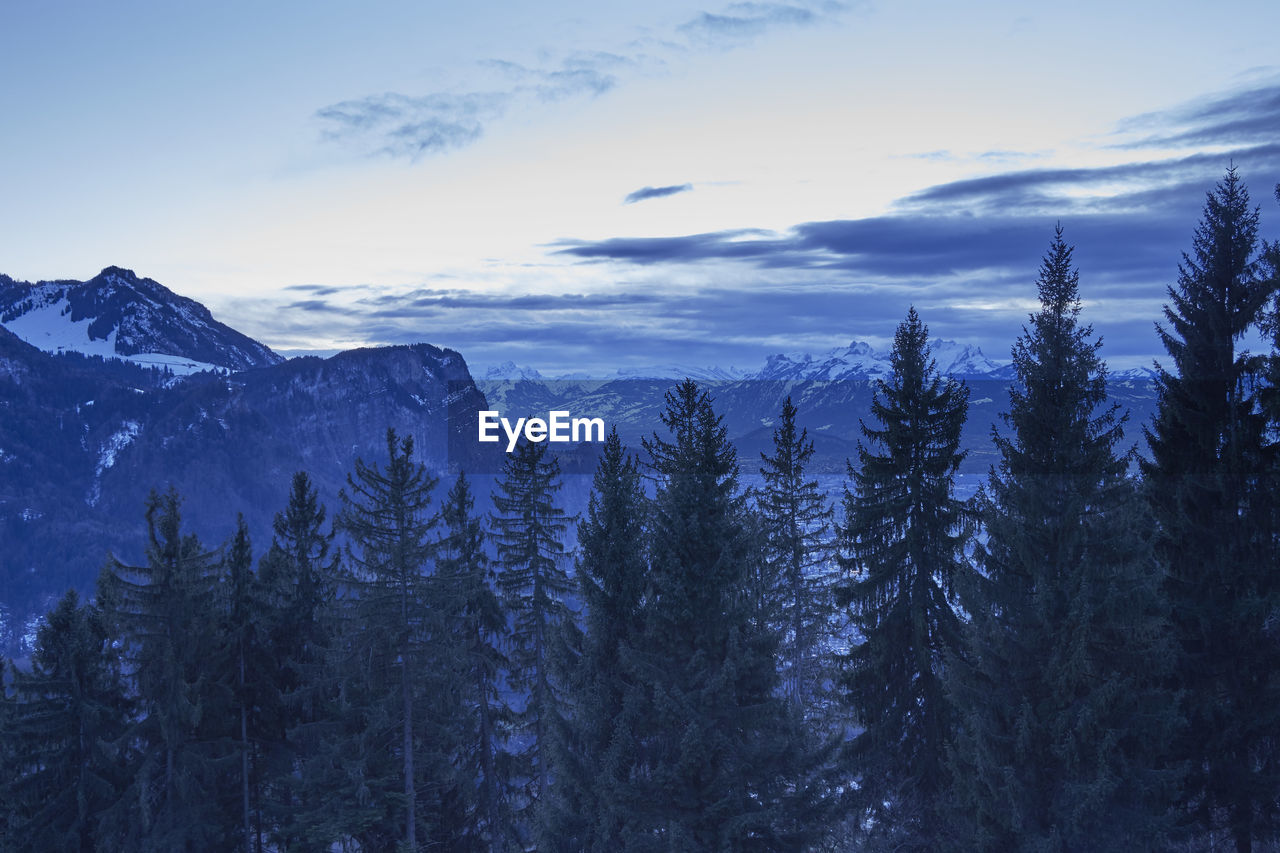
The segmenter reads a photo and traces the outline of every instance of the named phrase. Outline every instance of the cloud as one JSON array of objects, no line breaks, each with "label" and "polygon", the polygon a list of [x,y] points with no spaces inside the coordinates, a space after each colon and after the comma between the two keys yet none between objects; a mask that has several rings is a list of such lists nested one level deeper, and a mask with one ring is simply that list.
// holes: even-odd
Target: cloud
[{"label": "cloud", "polygon": [[1247,181],[1267,195],[1280,172],[1280,142],[1270,139],[1224,151],[1076,169],[1016,169],[930,187],[900,200],[882,216],[802,222],[783,230],[737,229],[660,237],[620,236],[596,240],[563,239],[548,247],[551,254],[585,263],[614,265],[618,276],[637,274],[661,283],[677,279],[690,283],[661,303],[666,324],[652,322],[667,334],[688,324],[692,336],[707,335],[725,342],[726,351],[745,350],[744,335],[815,341],[825,332],[842,328],[850,338],[869,339],[890,333],[910,303],[917,306],[936,335],[979,344],[990,356],[1003,357],[1034,307],[1037,266],[1059,220],[1076,249],[1086,319],[1106,341],[1104,355],[1131,365],[1148,363],[1162,351],[1153,330],[1184,251],[1188,250],[1206,195],[1233,161]]},{"label": "cloud", "polygon": [[[555,253],[593,262],[611,261],[638,266],[738,262],[763,270],[781,270],[822,276],[853,275],[873,280],[921,282],[977,276],[998,277],[1009,272],[1033,271],[1056,221],[1051,217],[984,216],[917,214],[802,223],[782,234],[754,231],[729,231],[660,238],[613,238],[597,241],[562,241]],[[1106,213],[1074,216],[1066,220],[1072,240],[1099,244],[1092,257],[1109,268],[1154,275],[1167,274],[1179,255],[1168,247],[1188,232],[1194,220],[1177,217],[1140,217]]]},{"label": "cloud", "polygon": [[372,138],[378,140],[377,153],[414,158],[427,154],[458,148],[475,141],[483,134],[486,122],[503,114],[512,99],[509,92],[473,92],[461,94],[440,93],[419,97],[411,97],[394,93],[376,95],[340,102],[317,111],[316,116],[325,126],[324,135],[330,139]]},{"label": "cloud", "polygon": [[[1020,170],[936,185],[899,201],[898,207],[916,209],[941,205],[965,208],[968,212],[1053,210],[1085,212],[1102,209],[1116,210],[1151,206],[1151,190],[1193,184],[1209,187],[1231,160],[1253,172],[1273,173],[1280,164],[1280,142],[1269,141],[1265,144],[1222,153],[1200,153],[1180,158],[1128,163],[1094,168]],[[1097,190],[1097,195],[1085,196],[1081,190]]]},{"label": "cloud", "polygon": [[793,4],[744,2],[731,4],[723,13],[702,12],[678,27],[678,31],[705,40],[722,41],[726,40],[735,41],[751,38],[781,26],[799,26],[812,24],[820,20],[820,14],[811,8]]},{"label": "cloud", "polygon": [[537,67],[502,58],[480,60],[476,65],[493,72],[501,80],[488,90],[460,92],[440,91],[419,95],[390,92],[341,101],[316,110],[313,116],[321,122],[323,140],[348,143],[370,154],[414,160],[464,147],[482,138],[492,123],[518,104],[552,103],[575,98],[603,96],[620,85],[627,76],[665,68],[697,43],[711,42],[726,48],[779,27],[828,22],[847,6],[831,0],[816,4],[736,2],[720,12],[703,12],[663,35],[643,41],[650,49],[644,51],[633,42],[624,50],[579,50],[553,57]]},{"label": "cloud", "polygon": [[317,296],[328,296],[337,294],[343,292],[343,288],[328,285],[310,284],[297,284],[286,286],[280,289],[288,291],[301,291],[313,294]]},{"label": "cloud", "polygon": [[[884,343],[913,303],[936,336],[978,344],[991,357],[1004,358],[1034,305],[1037,267],[1059,220],[1076,249],[1086,321],[1105,339],[1104,357],[1145,365],[1161,351],[1153,330],[1183,252],[1188,249],[1207,193],[1232,161],[1263,201],[1280,175],[1280,141],[1267,137],[1218,151],[1084,168],[1007,169],[976,178],[939,184],[901,199],[880,216],[802,222],[785,229],[740,228],[663,237],[619,236],[596,240],[563,239],[546,247],[551,257],[572,263],[609,265],[609,284],[574,294],[496,293],[457,289],[409,288],[402,291],[299,288],[309,326],[339,339],[390,343],[423,340],[456,348],[472,362],[493,363],[509,358],[544,369],[608,374],[621,367],[661,363],[757,366],[769,352],[804,350],[817,353],[855,339]],[[1215,122],[1225,140],[1249,103],[1267,109],[1269,88],[1256,97],[1225,96],[1172,112],[1203,131]],[[679,186],[640,189],[627,198],[650,198],[687,190]],[[519,67],[502,70],[521,85],[535,85]],[[1274,234],[1275,210],[1267,203],[1263,233]],[[1144,133],[1164,127],[1148,115]]]},{"label": "cloud", "polygon": [[659,187],[653,187],[647,186],[628,194],[624,200],[623,204],[630,204],[650,199],[665,197],[693,190],[693,186],[690,182],[678,185],[671,185]]},{"label": "cloud", "polygon": [[1130,148],[1164,146],[1266,145],[1275,141],[1280,123],[1280,81],[1266,85],[1210,96],[1173,109],[1143,114],[1122,124],[1118,132],[1124,134],[1142,134],[1136,139],[1120,143],[1118,147]]},{"label": "cloud", "polygon": [[500,71],[513,85],[511,92],[513,96],[533,96],[544,102],[554,102],[581,95],[598,96],[610,91],[619,83],[618,73],[625,69],[634,69],[643,65],[640,59],[602,51],[578,51],[569,55],[550,68],[532,68],[510,60],[493,59],[482,61],[479,65]]}]

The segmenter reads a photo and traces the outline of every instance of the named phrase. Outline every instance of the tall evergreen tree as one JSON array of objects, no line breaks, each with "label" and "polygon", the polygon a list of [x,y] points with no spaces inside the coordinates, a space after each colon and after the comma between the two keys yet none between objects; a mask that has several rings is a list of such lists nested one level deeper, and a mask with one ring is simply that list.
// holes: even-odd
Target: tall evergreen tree
[{"label": "tall evergreen tree", "polygon": [[12,697],[0,697],[0,799],[5,803],[0,820],[0,849],[7,851],[91,851],[107,848],[98,829],[98,817],[120,797],[127,783],[120,747],[132,707],[125,693],[117,656],[102,615],[93,604],[81,604],[74,590],[67,593],[38,629],[30,673],[12,669]]},{"label": "tall evergreen tree", "polygon": [[220,633],[223,648],[220,662],[224,665],[238,724],[233,734],[239,753],[240,810],[242,835],[240,849],[247,853],[255,850],[255,839],[260,838],[261,824],[257,814],[259,799],[256,746],[261,739],[258,708],[270,683],[265,668],[267,651],[256,629],[261,613],[259,588],[252,571],[252,548],[245,519],[240,515],[229,547],[223,559],[223,578],[225,586],[224,625]]},{"label": "tall evergreen tree", "polygon": [[113,557],[98,579],[99,600],[125,656],[125,671],[136,691],[139,707],[127,738],[133,747],[132,783],[124,798],[103,819],[116,848],[137,851],[189,851],[227,848],[237,843],[238,812],[223,810],[227,763],[239,757],[229,746],[227,721],[213,710],[227,705],[226,690],[206,664],[217,656],[219,618],[216,611],[218,572],[217,554],[205,549],[195,536],[181,533],[180,496],[172,489],[162,496],[152,492],[146,506],[148,541],[145,565],[129,567]]},{"label": "tall evergreen tree", "polygon": [[1150,849],[1161,844],[1173,779],[1161,752],[1174,730],[1173,697],[1159,684],[1170,653],[1165,638],[1165,610],[1136,492],[1126,473],[1133,456],[1119,450],[1124,420],[1107,402],[1106,369],[1090,327],[1079,324],[1078,275],[1059,226],[1042,264],[1038,282],[1040,307],[1013,348],[1014,379],[1006,422],[1013,434],[994,434],[1000,461],[979,501],[987,536],[976,552],[983,575],[973,575],[962,599],[972,618],[971,645],[951,680],[961,717],[953,774],[960,813],[971,825],[968,849],[1061,851]]},{"label": "tall evergreen tree", "polygon": [[605,852],[620,849],[628,771],[635,746],[626,699],[635,686],[617,666],[622,648],[638,644],[643,626],[640,618],[647,573],[645,533],[647,502],[636,460],[625,449],[615,429],[609,434],[594,479],[587,512],[578,529],[577,580],[584,608],[584,625],[578,655],[565,677],[571,698],[568,724],[558,732],[554,798],[544,811],[548,835],[555,839],[555,848]]},{"label": "tall evergreen tree", "polygon": [[934,850],[949,831],[940,806],[948,784],[945,760],[954,725],[954,710],[943,685],[945,663],[961,646],[961,625],[953,606],[953,582],[963,560],[968,530],[962,503],[954,495],[954,477],[964,456],[959,444],[969,396],[966,385],[940,376],[928,348],[928,331],[913,307],[896,331],[889,379],[878,381],[871,411],[879,426],[861,425],[870,447],[859,443],[859,467],[849,467],[854,489],[845,493],[845,526],[841,532],[847,555],[842,561],[847,577],[839,592],[864,640],[849,651],[845,664],[845,689],[861,731],[850,745],[851,768],[857,774],[859,810],[875,834],[892,839],[896,849]]},{"label": "tall evergreen tree", "polygon": [[781,424],[773,431],[774,456],[761,453],[761,474],[766,482],[758,501],[766,538],[764,561],[767,593],[777,604],[774,628],[782,638],[779,651],[784,691],[796,709],[813,711],[822,700],[822,685],[828,676],[824,662],[824,643],[830,633],[833,612],[830,523],[833,513],[816,480],[809,477],[805,470],[815,451],[806,429],[796,430],[796,409],[788,396],[781,411]]},{"label": "tall evergreen tree", "polygon": [[777,695],[776,636],[758,629],[754,599],[745,591],[751,570],[745,499],[739,488],[736,455],[709,397],[688,379],[667,394],[663,422],[672,437],[645,441],[656,486],[649,539],[650,571],[640,615],[642,630],[634,645],[622,644],[621,659],[634,688],[624,697],[624,713],[631,723],[635,746],[614,778],[626,780],[621,838],[627,850],[726,850],[798,848],[818,830],[801,809],[810,795],[784,699]]},{"label": "tall evergreen tree", "polygon": [[573,619],[564,601],[571,588],[566,571],[563,538],[569,522],[564,509],[556,503],[556,495],[562,486],[558,461],[548,454],[546,443],[522,442],[508,455],[493,500],[495,508],[491,521],[498,571],[498,585],[511,620],[509,660],[511,686],[526,692],[526,700],[518,715],[518,727],[527,733],[529,747],[523,754],[531,782],[525,805],[533,805],[548,791],[550,774],[550,733],[559,716],[562,699],[553,680],[551,656],[559,630]]},{"label": "tall evergreen tree", "polygon": [[417,851],[420,832],[424,839],[430,834],[429,811],[419,808],[433,792],[431,783],[419,790],[420,778],[440,772],[444,764],[437,753],[443,746],[424,732],[428,722],[414,713],[433,694],[422,679],[438,674],[429,641],[441,633],[435,622],[442,615],[429,608],[426,580],[434,547],[430,534],[436,518],[429,508],[436,481],[414,457],[413,437],[400,438],[389,428],[386,436],[388,458],[385,468],[358,460],[343,492],[341,526],[351,540],[347,555],[350,616],[337,664],[343,676],[339,712],[345,717],[346,736],[330,746],[342,752],[335,762],[344,775],[338,794],[350,798],[353,811],[347,816],[362,846],[388,848],[399,844]]},{"label": "tall evergreen tree", "polygon": [[459,644],[455,662],[458,703],[453,762],[457,773],[458,802],[450,834],[440,841],[453,850],[499,850],[511,848],[509,803],[510,770],[504,749],[513,718],[502,691],[502,678],[508,664],[499,644],[506,631],[506,615],[493,587],[489,560],[485,550],[482,518],[474,514],[474,501],[468,479],[460,472],[440,512],[446,529],[438,545],[437,582],[445,587],[446,594],[438,597],[449,609],[449,633]]},{"label": "tall evergreen tree", "polygon": [[258,574],[262,608],[260,630],[265,636],[264,664],[269,670],[270,684],[264,695],[257,697],[265,787],[262,808],[265,821],[273,827],[274,841],[288,850],[298,846],[302,831],[297,824],[308,822],[318,810],[327,810],[330,802],[323,783],[312,787],[312,775],[302,769],[307,760],[321,753],[319,739],[332,722],[326,718],[327,703],[335,693],[335,671],[330,665],[331,637],[339,570],[337,554],[331,552],[334,532],[325,530],[326,510],[308,473],[299,471],[293,475],[287,507],[273,518],[273,542],[260,562]]},{"label": "tall evergreen tree", "polygon": [[1190,763],[1183,797],[1192,817],[1206,828],[1222,827],[1231,833],[1240,852],[1276,832],[1280,809],[1280,763],[1275,734],[1280,728],[1280,650],[1274,634],[1278,578],[1270,476],[1274,462],[1257,396],[1258,359],[1238,347],[1242,337],[1254,330],[1278,282],[1261,275],[1256,256],[1259,214],[1233,167],[1208,197],[1189,255],[1185,255],[1159,332],[1173,367],[1160,370],[1157,381],[1158,411],[1148,435],[1152,458],[1143,466],[1156,525],[1156,551],[1167,573],[1166,583],[1179,650],[1176,679],[1183,692],[1187,727],[1178,752]]}]

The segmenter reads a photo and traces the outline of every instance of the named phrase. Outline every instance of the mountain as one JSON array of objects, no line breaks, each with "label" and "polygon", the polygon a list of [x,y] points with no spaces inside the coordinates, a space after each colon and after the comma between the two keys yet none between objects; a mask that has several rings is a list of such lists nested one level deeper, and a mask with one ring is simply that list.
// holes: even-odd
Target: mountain
[{"label": "mountain", "polygon": [[112,266],[87,281],[62,280],[25,283],[0,274],[0,324],[27,342],[47,352],[70,352],[129,360],[145,365],[164,366],[178,374],[218,368],[234,371],[280,363],[283,359],[264,345],[215,320],[204,305],[176,294],[152,279],[138,277],[133,271]]},{"label": "mountain", "polygon": [[[414,438],[418,458],[439,475],[463,469],[474,478],[480,506],[505,456],[497,445],[476,442],[478,411],[494,408],[514,419],[565,409],[574,417],[603,418],[634,451],[661,426],[665,393],[686,375],[707,387],[736,447],[745,482],[752,482],[763,452],[772,451],[772,432],[784,399],[791,396],[818,452],[810,468],[830,494],[837,495],[869,414],[875,379],[888,375],[888,355],[858,341],[822,354],[778,354],[756,371],[659,366],[596,379],[547,377],[509,362],[492,369],[476,384],[461,353],[424,344],[366,349],[282,361],[273,351],[213,319],[204,306],[114,266],[88,282],[18,282],[0,275],[0,636],[0,654],[69,586],[88,591],[108,552],[130,563],[144,558],[143,506],[149,490],[175,487],[183,497],[184,527],[215,548],[233,531],[237,512],[244,514],[259,554],[271,541],[271,518],[284,507],[293,472],[309,471],[333,519],[340,508],[339,494],[356,460],[384,461],[386,428]],[[975,484],[995,460],[989,434],[1008,404],[1009,368],[967,345],[936,340],[933,350],[941,368],[964,378],[972,393],[963,442],[969,453],[961,472]],[[553,445],[566,475],[562,499],[570,514],[585,508],[599,445]],[[1145,375],[1112,377],[1111,399],[1132,413],[1131,437],[1154,408],[1155,391]],[[175,381],[173,365],[217,366]]]},{"label": "mountain", "polygon": [[[749,475],[757,470],[761,452],[772,452],[772,431],[785,398],[791,397],[798,409],[797,424],[807,429],[816,446],[813,472],[837,478],[845,473],[847,459],[856,459],[862,421],[869,420],[876,381],[891,374],[889,353],[857,340],[822,354],[788,353],[769,356],[761,368],[753,371],[668,367],[634,370],[592,380],[575,375],[548,380],[534,370],[509,363],[491,370],[479,384],[489,403],[500,411],[517,415],[541,415],[551,410],[566,410],[576,417],[600,417],[617,428],[624,441],[634,449],[659,426],[665,392],[684,376],[696,379],[710,392],[738,451],[743,472]],[[930,348],[940,371],[964,381],[970,388],[970,407],[962,438],[967,454],[961,474],[973,478],[983,476],[996,459],[990,438],[992,428],[1004,428],[999,414],[1007,410],[1009,385],[1014,375],[1011,363],[991,360],[976,346],[935,338]],[[1140,368],[1111,374],[1108,385],[1111,400],[1132,414],[1129,434],[1136,440],[1138,427],[1154,411],[1153,371]],[[583,470],[589,459],[562,461],[565,470]]]},{"label": "mountain", "polygon": [[[863,380],[885,378],[891,373],[889,351],[874,350],[868,343],[855,341],[846,347],[834,349],[816,356],[805,353],[781,354],[770,356],[761,370],[744,378],[772,381],[832,381]],[[958,377],[1004,378],[1012,373],[1007,362],[996,362],[988,359],[977,346],[936,339],[931,342],[932,355],[942,373]]]},{"label": "mountain", "polygon": [[[353,350],[325,359],[310,357],[283,361],[268,348],[214,320],[203,306],[125,270],[110,268],[88,282],[45,282],[35,285],[0,279],[4,324],[0,326],[0,654],[14,649],[14,643],[68,586],[88,591],[109,552],[130,563],[144,559],[144,505],[148,492],[175,487],[183,498],[184,527],[215,548],[233,531],[237,513],[244,514],[259,554],[270,543],[272,516],[284,508],[293,472],[308,470],[333,518],[340,508],[339,492],[358,458],[374,464],[385,461],[387,428],[414,439],[416,457],[440,476],[462,467],[472,473],[498,470],[500,463],[461,439],[474,436],[477,412],[488,407],[460,354],[426,344]],[[173,365],[178,362],[217,366],[175,381]],[[482,475],[476,488],[488,488]]]}]

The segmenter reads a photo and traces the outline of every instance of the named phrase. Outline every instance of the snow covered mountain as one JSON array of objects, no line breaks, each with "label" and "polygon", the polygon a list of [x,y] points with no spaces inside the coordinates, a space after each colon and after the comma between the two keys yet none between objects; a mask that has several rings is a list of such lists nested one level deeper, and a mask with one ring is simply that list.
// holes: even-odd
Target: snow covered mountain
[{"label": "snow covered mountain", "polygon": [[[595,385],[618,380],[677,380],[691,378],[700,382],[718,385],[742,381],[803,382],[863,381],[886,378],[891,372],[890,351],[876,349],[866,342],[852,341],[849,345],[818,354],[803,352],[781,353],[769,356],[760,370],[670,364],[620,369],[605,377],[579,373],[552,377],[543,376],[536,368],[518,365],[510,361],[488,369],[482,380],[492,384],[526,381],[541,382],[579,382],[589,380]],[[1010,380],[1015,375],[1010,361],[990,359],[975,345],[935,338],[930,344],[932,356],[942,374],[964,379]],[[1108,374],[1111,381],[1150,380],[1156,375],[1151,368],[1137,367]]]},{"label": "snow covered mountain", "polygon": [[[846,347],[833,349],[824,354],[794,353],[769,356],[764,367],[748,378],[773,381],[837,381],[885,378],[891,373],[890,352],[875,350],[866,342],[853,341]],[[977,346],[936,339],[931,342],[931,354],[943,374],[959,377],[1005,378],[1010,372],[1008,363],[994,361],[986,357]]]},{"label": "snow covered mountain", "polygon": [[87,281],[63,280],[28,283],[0,274],[0,324],[35,347],[51,353],[68,352],[126,360],[149,366],[166,366],[180,375],[213,368],[237,371],[280,363],[283,359],[262,344],[215,320],[207,309],[196,301],[176,294],[152,279],[138,277],[133,271],[112,266]]},{"label": "snow covered mountain", "polygon": [[[770,355],[759,370],[667,364],[620,369],[607,376],[580,374],[546,377],[533,368],[518,365],[510,361],[488,369],[482,379],[491,383],[527,380],[536,382],[593,380],[598,383],[619,380],[680,380],[688,377],[700,382],[718,384],[756,380],[775,382],[805,382],[867,380],[887,377],[891,371],[889,350],[876,350],[868,343],[853,340],[847,347],[838,347],[821,354],[798,352]],[[990,360],[975,346],[936,338],[931,344],[933,357],[942,373],[963,378],[1009,378],[1012,374],[1010,363]]]}]

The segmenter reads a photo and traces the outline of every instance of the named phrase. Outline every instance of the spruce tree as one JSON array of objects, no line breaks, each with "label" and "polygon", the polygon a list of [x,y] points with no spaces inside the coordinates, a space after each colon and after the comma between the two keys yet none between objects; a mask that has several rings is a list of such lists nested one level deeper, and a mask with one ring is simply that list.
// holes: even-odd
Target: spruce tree
[{"label": "spruce tree", "polygon": [[625,449],[615,429],[609,434],[595,475],[587,512],[578,529],[577,581],[584,608],[583,629],[577,655],[566,673],[570,711],[568,722],[557,732],[556,775],[551,801],[544,810],[548,836],[555,839],[554,849],[609,851],[620,849],[626,802],[627,771],[634,758],[635,741],[626,699],[635,686],[618,667],[621,649],[638,644],[642,631],[641,612],[647,572],[645,533],[647,502],[636,460]]},{"label": "spruce tree", "polygon": [[457,775],[458,798],[451,828],[441,843],[454,850],[500,850],[510,848],[510,771],[504,750],[513,717],[503,695],[502,680],[508,665],[500,643],[506,632],[506,615],[493,587],[489,560],[485,550],[482,518],[474,513],[474,501],[468,479],[460,472],[441,509],[444,531],[439,543],[436,580],[445,590],[438,598],[448,609],[449,634],[459,644],[453,662],[458,701],[453,762]]},{"label": "spruce tree", "polygon": [[807,476],[806,469],[815,451],[806,429],[796,430],[796,409],[788,396],[781,411],[781,424],[773,431],[774,456],[761,455],[764,486],[758,501],[766,538],[763,566],[767,580],[765,594],[777,603],[773,627],[782,637],[778,657],[781,666],[784,691],[796,710],[812,713],[822,700],[822,685],[827,677],[823,646],[830,633],[833,612],[831,564],[832,548],[830,537],[831,509],[816,480]]},{"label": "spruce tree", "polygon": [[777,693],[776,636],[758,629],[754,600],[747,590],[751,565],[745,499],[739,487],[736,454],[708,396],[688,379],[667,393],[662,419],[671,436],[644,441],[656,487],[649,539],[650,569],[640,614],[641,632],[633,644],[622,644],[621,659],[631,685],[622,702],[634,744],[613,777],[627,781],[620,793],[622,846],[639,850],[799,849],[819,829],[803,810],[810,796],[786,703]]},{"label": "spruce tree", "polygon": [[1229,832],[1240,852],[1275,834],[1280,813],[1280,762],[1275,735],[1280,727],[1280,647],[1275,638],[1274,622],[1278,604],[1272,479],[1275,463],[1258,397],[1258,359],[1239,348],[1241,339],[1257,327],[1263,307],[1276,291],[1275,277],[1261,275],[1256,255],[1259,214],[1233,167],[1208,197],[1189,255],[1184,255],[1159,334],[1171,360],[1170,368],[1161,367],[1157,380],[1158,410],[1148,435],[1152,458],[1142,466],[1156,526],[1156,552],[1164,568],[1178,650],[1177,673],[1187,725],[1177,751],[1190,764],[1182,797],[1191,817],[1206,830],[1221,828]]},{"label": "spruce tree", "polygon": [[261,739],[258,709],[268,699],[264,696],[270,685],[266,668],[268,653],[256,628],[261,616],[260,591],[252,570],[252,547],[244,517],[240,514],[231,542],[223,559],[224,605],[225,622],[220,633],[222,644],[220,660],[225,671],[238,724],[233,734],[239,754],[240,811],[242,836],[240,848],[246,853],[254,851],[256,838],[260,838],[261,824],[257,814],[260,797],[257,773],[258,761],[256,745]]},{"label": "spruce tree", "polygon": [[327,512],[308,473],[299,471],[292,477],[287,507],[273,518],[273,541],[260,562],[258,573],[262,600],[260,632],[265,635],[265,665],[271,684],[258,699],[264,784],[262,810],[278,844],[290,849],[298,845],[302,832],[299,825],[329,807],[324,785],[311,790],[312,775],[303,768],[309,759],[320,754],[320,738],[332,722],[326,718],[327,704],[336,693],[334,668],[330,667],[331,637],[335,613],[334,596],[339,575],[338,556],[331,553],[334,531],[325,529]]},{"label": "spruce tree", "polygon": [[341,752],[329,766],[340,771],[338,794],[352,811],[344,817],[362,846],[388,848],[399,844],[416,851],[420,832],[425,839],[431,831],[426,800],[443,765],[436,754],[443,746],[426,732],[431,721],[414,714],[437,691],[428,689],[425,678],[441,675],[435,667],[432,642],[441,632],[436,622],[442,615],[428,607],[427,580],[434,544],[430,534],[437,517],[430,511],[431,493],[437,482],[413,456],[414,441],[388,428],[386,437],[388,458],[384,468],[358,460],[342,495],[343,509],[340,524],[350,540],[346,562],[351,598],[337,664],[342,676],[338,709],[346,730],[329,746]]},{"label": "spruce tree", "polygon": [[30,672],[12,671],[11,697],[0,696],[0,802],[0,849],[7,851],[92,851],[109,847],[98,827],[99,816],[120,797],[128,782],[120,749],[132,708],[120,674],[118,659],[101,612],[92,604],[81,604],[74,590],[67,593],[38,629]]},{"label": "spruce tree", "polygon": [[962,600],[972,616],[971,644],[951,679],[961,717],[954,758],[958,813],[970,825],[969,848],[989,850],[1145,850],[1161,843],[1173,777],[1162,751],[1176,725],[1172,695],[1160,685],[1170,652],[1165,641],[1166,613],[1136,491],[1126,474],[1133,454],[1119,450],[1125,418],[1107,404],[1106,369],[1090,327],[1079,323],[1078,275],[1059,226],[1042,264],[1037,285],[1040,307],[1013,348],[1014,381],[1005,422],[1013,434],[994,433],[1001,463],[978,500],[987,536],[976,552],[982,574],[971,577]]},{"label": "spruce tree", "polygon": [[838,592],[863,640],[846,655],[844,684],[856,724],[864,727],[849,747],[850,766],[857,779],[858,822],[899,849],[933,850],[948,833],[940,802],[949,782],[944,761],[954,726],[954,710],[943,683],[945,665],[961,644],[961,625],[953,606],[953,582],[962,564],[968,531],[962,503],[954,495],[954,477],[965,453],[960,450],[961,429],[967,414],[968,387],[940,376],[929,351],[927,328],[912,308],[896,332],[889,379],[878,381],[871,411],[879,426],[861,425],[869,446],[859,443],[859,468],[849,467],[854,489],[845,493],[845,525],[841,532],[847,555],[842,561],[847,578]]},{"label": "spruce tree", "polygon": [[551,654],[560,629],[572,621],[565,599],[571,588],[565,568],[564,537],[569,521],[564,509],[556,504],[556,496],[562,486],[558,461],[548,453],[546,443],[522,442],[507,457],[493,499],[495,511],[491,517],[492,537],[496,547],[497,582],[512,623],[509,636],[510,684],[526,694],[523,708],[517,713],[517,729],[527,736],[528,747],[521,755],[531,782],[520,809],[536,804],[549,788],[551,729],[558,724],[562,699],[553,680]]},{"label": "spruce tree", "polygon": [[112,557],[98,579],[99,600],[124,656],[125,671],[137,694],[138,713],[129,730],[132,784],[124,796],[104,817],[106,834],[113,840],[112,849],[167,851],[218,849],[236,845],[239,812],[223,809],[227,764],[239,757],[229,746],[230,721],[215,710],[228,707],[228,691],[206,664],[218,655],[220,617],[217,610],[218,556],[181,529],[180,498],[172,488],[162,496],[152,492],[145,507],[148,538],[145,564],[131,567]]}]

